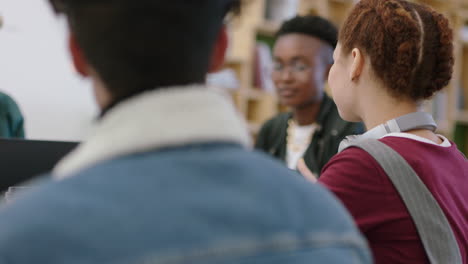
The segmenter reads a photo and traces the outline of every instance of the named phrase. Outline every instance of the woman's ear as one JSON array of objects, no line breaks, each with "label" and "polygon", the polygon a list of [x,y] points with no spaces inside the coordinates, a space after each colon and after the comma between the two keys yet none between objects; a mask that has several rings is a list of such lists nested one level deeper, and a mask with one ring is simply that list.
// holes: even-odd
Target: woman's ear
[{"label": "woman's ear", "polygon": [[88,65],[88,64],[83,53],[76,40],[75,36],[71,33],[69,36],[69,49],[75,69],[81,76],[85,77],[89,76]]},{"label": "woman's ear", "polygon": [[224,63],[226,51],[228,46],[228,34],[224,25],[220,30],[215,44],[212,53],[211,62],[209,70],[210,73],[220,70]]},{"label": "woman's ear", "polygon": [[354,48],[351,52],[351,58],[352,62],[350,72],[350,77],[352,81],[358,80],[361,75],[364,67],[365,61],[364,55],[359,48]]}]

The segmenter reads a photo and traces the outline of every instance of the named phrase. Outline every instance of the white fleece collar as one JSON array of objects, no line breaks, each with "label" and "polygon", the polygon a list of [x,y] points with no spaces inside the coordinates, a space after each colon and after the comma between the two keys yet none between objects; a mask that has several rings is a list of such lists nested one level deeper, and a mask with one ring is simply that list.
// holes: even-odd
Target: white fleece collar
[{"label": "white fleece collar", "polygon": [[174,87],[155,90],[138,95],[118,104],[105,115],[97,124],[91,137],[80,145],[60,162],[53,171],[54,177],[60,179],[68,177],[82,169],[90,167],[100,162],[129,154],[153,150],[166,147],[208,142],[228,142],[239,143],[247,147],[250,146],[250,138],[246,124],[234,107],[230,98],[219,90],[202,86],[193,85],[189,87]]}]

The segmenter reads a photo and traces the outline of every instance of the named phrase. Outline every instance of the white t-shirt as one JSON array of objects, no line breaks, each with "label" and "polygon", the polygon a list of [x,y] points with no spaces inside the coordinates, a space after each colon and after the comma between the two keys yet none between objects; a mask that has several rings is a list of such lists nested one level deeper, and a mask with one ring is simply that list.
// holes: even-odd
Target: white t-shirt
[{"label": "white t-shirt", "polygon": [[[304,126],[300,126],[294,125],[288,128],[287,146],[286,153],[286,160],[288,168],[292,169],[296,169],[298,161],[302,158],[305,152],[309,146],[314,133],[318,125],[315,124]],[[291,136],[289,132],[293,132]]]}]

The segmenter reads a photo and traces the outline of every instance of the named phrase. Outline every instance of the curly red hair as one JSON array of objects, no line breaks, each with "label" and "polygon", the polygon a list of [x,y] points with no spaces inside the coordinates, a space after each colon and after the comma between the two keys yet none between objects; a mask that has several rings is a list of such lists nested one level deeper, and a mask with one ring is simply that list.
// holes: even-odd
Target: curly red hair
[{"label": "curly red hair", "polygon": [[344,54],[349,54],[353,48],[357,47],[370,57],[372,66],[375,73],[384,83],[392,95],[398,98],[408,98],[416,101],[432,97],[434,93],[447,86],[452,76],[454,60],[453,53],[453,34],[448,21],[444,16],[427,6],[409,2],[404,0],[361,0],[353,9],[344,24],[339,35],[339,40]]}]

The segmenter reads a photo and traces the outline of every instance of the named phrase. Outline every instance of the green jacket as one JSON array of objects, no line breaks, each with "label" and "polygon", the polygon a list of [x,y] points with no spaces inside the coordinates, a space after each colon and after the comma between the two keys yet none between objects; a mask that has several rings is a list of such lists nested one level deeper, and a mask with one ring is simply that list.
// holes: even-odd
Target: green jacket
[{"label": "green jacket", "polygon": [[[317,119],[319,127],[315,133],[304,155],[304,160],[309,169],[315,174],[319,176],[322,168],[337,152],[339,144],[345,136],[356,134],[361,134],[364,130],[362,123],[352,123],[344,121],[340,117],[336,106],[332,99],[325,95],[321,104]],[[257,137],[255,148],[263,151],[285,162],[286,154],[288,120],[292,117],[292,113],[281,113],[264,124],[261,129]]]},{"label": "green jacket", "polygon": [[0,92],[0,137],[5,138],[24,138],[25,134],[24,133],[24,120],[22,115],[18,106],[13,99],[9,96],[5,94]]}]

